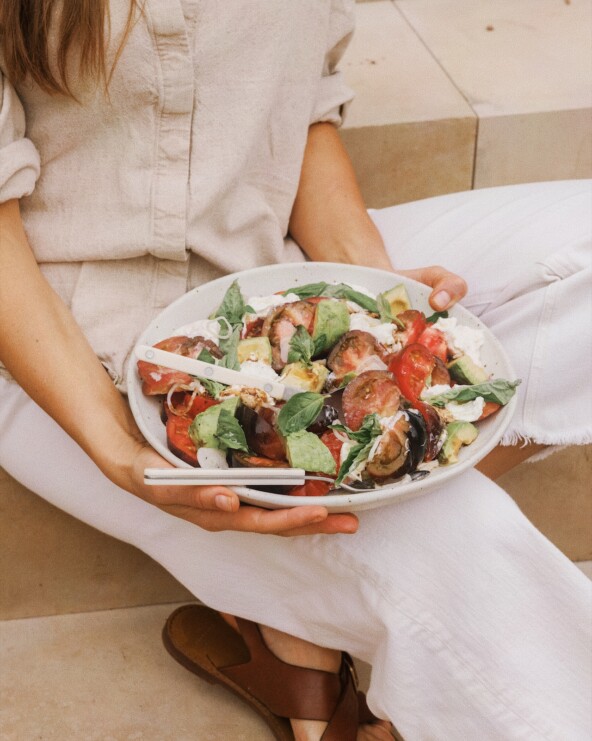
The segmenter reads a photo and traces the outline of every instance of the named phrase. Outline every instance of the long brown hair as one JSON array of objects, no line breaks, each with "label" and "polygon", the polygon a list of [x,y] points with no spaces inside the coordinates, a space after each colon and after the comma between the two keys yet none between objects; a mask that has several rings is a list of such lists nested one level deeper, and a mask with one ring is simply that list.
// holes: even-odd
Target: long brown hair
[{"label": "long brown hair", "polygon": [[[0,0],[0,35],[6,72],[12,82],[19,83],[29,78],[48,93],[72,95],[69,85],[67,69],[71,53],[77,51],[80,74],[102,80],[107,87],[132,25],[136,4],[135,0],[131,0],[126,28],[109,71],[106,66],[106,46],[109,42],[110,30],[109,0]],[[54,64],[50,63],[49,40],[49,30],[59,5],[59,23],[56,27],[56,55]]]}]

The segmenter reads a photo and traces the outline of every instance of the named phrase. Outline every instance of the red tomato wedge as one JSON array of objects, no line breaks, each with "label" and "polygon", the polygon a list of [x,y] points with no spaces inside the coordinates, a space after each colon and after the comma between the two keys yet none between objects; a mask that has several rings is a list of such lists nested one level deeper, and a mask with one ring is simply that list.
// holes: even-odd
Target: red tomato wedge
[{"label": "red tomato wedge", "polygon": [[431,326],[428,326],[417,339],[417,343],[422,345],[428,349],[434,356],[438,358],[445,364],[447,360],[448,351],[446,339],[444,333],[437,329]]},{"label": "red tomato wedge", "polygon": [[415,310],[407,310],[397,314],[396,319],[404,325],[405,329],[399,332],[398,337],[402,342],[404,347],[411,344],[415,343],[426,328],[426,320],[425,316],[422,312]]},{"label": "red tomato wedge", "polygon": [[321,440],[331,453],[335,461],[337,470],[339,469],[340,465],[341,450],[344,442],[338,438],[332,430],[326,430],[320,437]]},{"label": "red tomato wedge", "polygon": [[191,419],[172,414],[167,418],[166,426],[167,446],[172,453],[191,465],[197,467],[197,450],[195,445],[189,436],[188,431],[192,421]]},{"label": "red tomato wedge", "polygon": [[501,407],[501,405],[497,403],[493,402],[485,402],[483,410],[479,420],[482,420],[492,415],[498,411]]},{"label": "red tomato wedge", "polygon": [[434,356],[424,346],[417,343],[412,343],[390,359],[389,369],[394,375],[401,392],[409,401],[414,402],[419,399],[420,395],[424,388],[427,380],[431,375],[436,363]]},{"label": "red tomato wedge", "polygon": [[[145,395],[157,395],[166,394],[175,384],[188,385],[193,381],[191,376],[185,373],[173,370],[144,361],[140,360],[137,363],[138,372],[142,381],[142,390]],[[197,358],[202,350],[206,350],[216,358],[221,358],[222,354],[216,344],[209,340],[199,337],[173,336],[155,344],[154,347],[188,357]]]},{"label": "red tomato wedge", "polygon": [[350,382],[345,388],[342,398],[343,413],[346,424],[353,430],[358,430],[361,426],[366,415],[376,413],[383,417],[391,416],[400,409],[401,391],[393,374],[388,371],[364,371]]},{"label": "red tomato wedge", "polygon": [[332,486],[330,483],[324,481],[308,480],[302,485],[286,489],[285,493],[292,496],[324,496],[331,490]]},{"label": "red tomato wedge", "polygon": [[192,393],[187,392],[180,392],[172,395],[171,400],[172,404],[168,404],[165,398],[164,409],[168,418],[169,414],[186,417],[192,420],[199,414],[208,408],[219,403],[217,400],[206,396],[196,395],[191,402]]}]

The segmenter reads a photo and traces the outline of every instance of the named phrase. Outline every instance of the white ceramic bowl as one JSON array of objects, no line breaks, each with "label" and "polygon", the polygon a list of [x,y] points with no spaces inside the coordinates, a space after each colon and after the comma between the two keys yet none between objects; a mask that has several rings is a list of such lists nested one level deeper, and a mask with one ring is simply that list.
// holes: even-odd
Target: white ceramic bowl
[{"label": "white ceramic bowl", "polygon": [[[218,305],[231,282],[237,279],[244,296],[266,295],[295,286],[321,281],[331,282],[336,281],[363,286],[375,293],[387,290],[398,283],[405,283],[413,307],[428,314],[433,312],[428,303],[429,289],[419,283],[385,271],[343,264],[304,262],[261,267],[226,276],[201,286],[182,296],[160,313],[139,338],[138,344],[152,345],[170,336],[182,325],[209,316]],[[344,512],[374,508],[382,505],[405,500],[433,489],[473,466],[495,447],[509,424],[516,402],[515,396],[506,406],[493,416],[479,423],[479,435],[473,444],[462,448],[457,465],[438,467],[427,476],[417,481],[393,483],[369,492],[351,493],[342,491],[322,497],[292,497],[264,492],[245,487],[234,487],[242,501],[272,509],[296,506],[322,504],[333,512]],[[191,468],[188,464],[178,458],[167,449],[165,427],[160,418],[160,402],[158,398],[144,396],[135,363],[132,359],[128,371],[128,391],[130,405],[138,426],[149,443],[167,460],[178,467]],[[488,328],[477,318],[461,306],[455,306],[450,312],[460,323],[481,329],[486,337],[481,356],[487,371],[495,377],[514,379],[515,373],[501,345]]]}]

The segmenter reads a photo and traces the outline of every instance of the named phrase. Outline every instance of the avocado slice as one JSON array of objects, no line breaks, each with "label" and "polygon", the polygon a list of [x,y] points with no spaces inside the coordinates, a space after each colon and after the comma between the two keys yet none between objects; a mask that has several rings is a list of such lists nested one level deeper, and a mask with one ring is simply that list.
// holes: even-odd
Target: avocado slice
[{"label": "avocado slice", "polygon": [[406,288],[403,284],[398,284],[382,294],[390,306],[392,316],[395,317],[400,313],[411,309],[411,303]]},{"label": "avocado slice", "polygon": [[253,337],[238,341],[237,352],[238,362],[241,363],[248,361],[262,362],[271,366],[272,360],[272,348],[268,337]]},{"label": "avocado slice", "polygon": [[448,363],[447,367],[452,378],[458,383],[470,385],[474,385],[487,382],[489,377],[485,369],[479,366],[467,355],[462,355]]},{"label": "avocado slice", "polygon": [[301,468],[308,471],[330,474],[336,474],[336,463],[330,451],[319,438],[313,433],[302,430],[289,434],[286,438],[286,448],[288,460],[293,468]]},{"label": "avocado slice", "polygon": [[328,350],[336,343],[339,338],[349,330],[349,311],[345,302],[337,300],[327,299],[319,302],[316,309],[312,337],[315,344],[315,356],[320,355]]},{"label": "avocado slice", "polygon": [[220,448],[215,436],[218,425],[218,418],[221,410],[226,409],[234,416],[240,400],[239,397],[231,397],[218,404],[214,405],[197,415],[189,428],[189,436],[198,448],[201,447]]},{"label": "avocado slice", "polygon": [[445,464],[453,464],[458,462],[458,453],[463,445],[470,445],[477,438],[478,430],[472,423],[464,421],[455,421],[448,424],[446,428],[446,438],[439,455],[439,462]]},{"label": "avocado slice", "polygon": [[295,362],[285,366],[279,380],[289,386],[299,388],[305,391],[320,392],[324,385],[329,373],[328,369],[322,362],[314,362],[309,366],[301,362]]}]

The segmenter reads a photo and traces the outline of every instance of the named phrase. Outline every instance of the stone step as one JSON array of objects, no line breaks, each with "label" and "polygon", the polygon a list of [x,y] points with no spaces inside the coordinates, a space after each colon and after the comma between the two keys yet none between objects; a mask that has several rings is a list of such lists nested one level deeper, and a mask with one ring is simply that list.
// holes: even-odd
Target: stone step
[{"label": "stone step", "polygon": [[358,3],[356,33],[341,66],[356,94],[342,132],[369,206],[380,207],[449,192],[514,183],[592,177],[592,68],[590,64],[592,5],[582,0],[393,0]]}]

